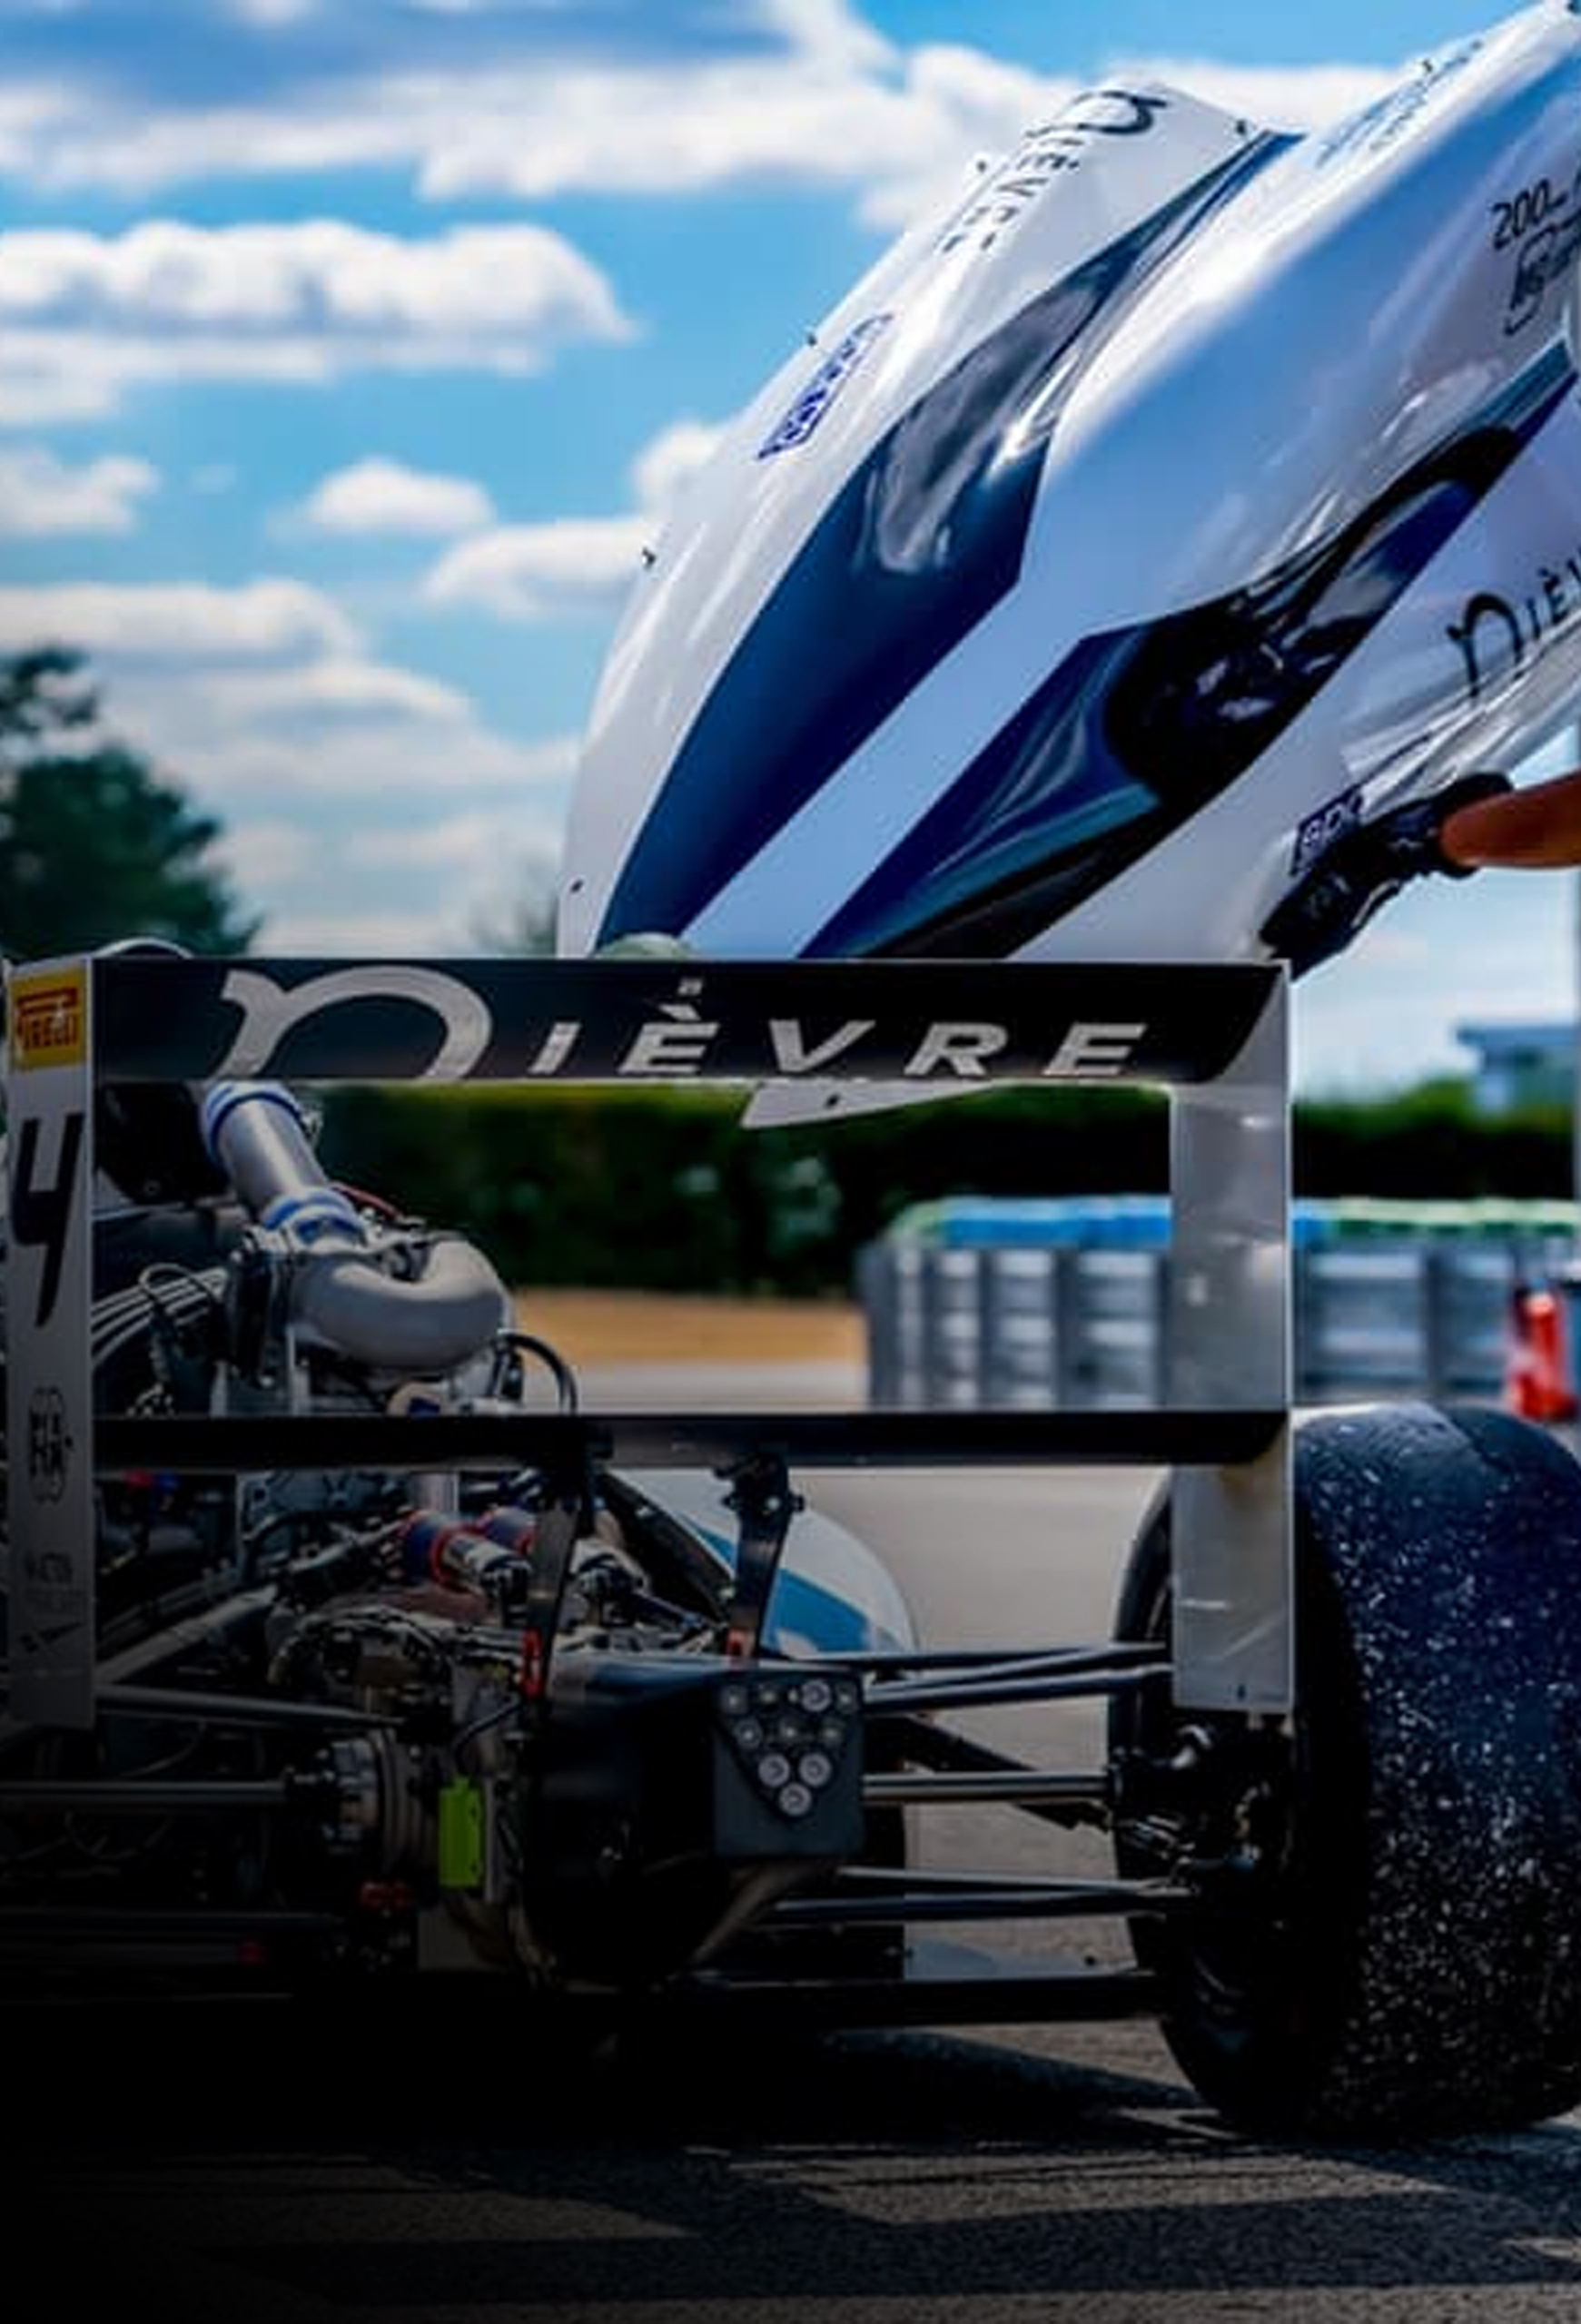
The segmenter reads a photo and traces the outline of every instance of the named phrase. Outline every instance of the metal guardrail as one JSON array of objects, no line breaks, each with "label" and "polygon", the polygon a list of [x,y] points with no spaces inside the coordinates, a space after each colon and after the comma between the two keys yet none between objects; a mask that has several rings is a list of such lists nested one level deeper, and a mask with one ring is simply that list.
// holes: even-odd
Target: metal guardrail
[{"label": "metal guardrail", "polygon": [[[1168,1370],[1171,1258],[1167,1249],[1069,1246],[948,1247],[896,1238],[871,1244],[860,1257],[859,1289],[867,1325],[870,1402],[902,1407],[1144,1408],[1157,1402]],[[1398,1393],[1437,1400],[1499,1398],[1505,1384],[1513,1295],[1518,1284],[1573,1258],[1570,1244],[1550,1249],[1501,1240],[1456,1237],[1455,1241],[1320,1246],[1291,1254],[1294,1400],[1312,1404]]]}]

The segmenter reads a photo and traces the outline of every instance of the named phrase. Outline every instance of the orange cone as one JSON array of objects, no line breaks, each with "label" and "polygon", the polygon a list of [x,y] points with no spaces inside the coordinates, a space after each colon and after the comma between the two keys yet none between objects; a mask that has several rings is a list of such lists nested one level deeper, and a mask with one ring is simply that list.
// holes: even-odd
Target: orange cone
[{"label": "orange cone", "polygon": [[1513,1304],[1513,1334],[1506,1380],[1506,1404],[1522,1417],[1546,1423],[1574,1419],[1581,1408],[1573,1382],[1562,1302],[1553,1292],[1522,1285],[1516,1290]]}]

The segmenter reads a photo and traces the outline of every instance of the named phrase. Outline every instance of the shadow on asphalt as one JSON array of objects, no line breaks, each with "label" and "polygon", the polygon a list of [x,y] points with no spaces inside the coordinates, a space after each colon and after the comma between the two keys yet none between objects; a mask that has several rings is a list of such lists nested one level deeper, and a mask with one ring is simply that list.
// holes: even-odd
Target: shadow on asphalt
[{"label": "shadow on asphalt", "polygon": [[1164,2293],[1171,2324],[1266,2315],[1304,2324],[1328,2293],[1421,2293],[1389,2317],[1571,2315],[1581,2299],[1581,2132],[1568,2121],[1514,2135],[1393,2149],[1319,2148],[1233,2136],[1168,2072],[1120,2073],[989,2036],[914,2034],[586,2049],[525,2039],[494,2011],[418,2019],[393,2002],[381,2012],[308,2019],[264,2007],[41,2014],[26,2035],[39,2066],[8,2107],[6,2184],[19,2284],[49,2255],[54,2309],[113,2299],[118,2324],[333,2324],[622,2319],[700,2324],[749,2309],[754,2324],[894,2319],[993,2324],[1008,2316],[1143,2319]]},{"label": "shadow on asphalt", "polygon": [[[670,2144],[732,2138],[796,2142],[830,2135],[864,2139],[1059,2132],[1061,2122],[1086,2122],[1123,2102],[1199,2109],[1181,2086],[1019,2053],[994,2043],[930,2033],[776,2034],[760,2020],[715,2020],[680,2035],[637,2029],[616,2038],[587,2025],[536,2021],[472,1997],[393,1993],[377,1999],[362,1989],[332,2004],[229,2002],[60,2004],[0,2013],[49,2071],[35,2077],[26,2110],[9,2109],[0,2149],[12,2166],[34,2155],[146,2155],[166,2142],[184,2150],[196,2123],[210,2154],[301,2141],[375,2142],[387,2150],[459,2131],[469,2140],[563,2149],[569,2140]],[[150,2112],[124,2102],[136,2093],[159,2094]]]}]

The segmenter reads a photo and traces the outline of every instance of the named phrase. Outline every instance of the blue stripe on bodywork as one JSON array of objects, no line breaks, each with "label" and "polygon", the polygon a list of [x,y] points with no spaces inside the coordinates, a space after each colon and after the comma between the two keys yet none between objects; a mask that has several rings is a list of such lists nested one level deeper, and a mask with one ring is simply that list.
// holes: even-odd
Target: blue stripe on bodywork
[{"label": "blue stripe on bodywork", "polygon": [[1052,286],[974,348],[907,409],[835,495],[729,660],[681,746],[610,897],[598,938],[682,930],[829,779],[1016,581],[1043,458],[1071,387],[1152,272],[1291,140],[1263,135]]},{"label": "blue stripe on bodywork", "polygon": [[1305,548],[1256,584],[1158,621],[1085,641],[1075,648],[812,940],[811,953],[1003,956],[1013,951],[1140,857],[1253,764],[1342,666],[1474,509],[1575,385],[1575,370],[1556,346],[1347,525]]},{"label": "blue stripe on bodywork", "polygon": [[783,1652],[793,1640],[826,1654],[903,1650],[911,1641],[878,1629],[862,1609],[810,1579],[789,1570],[781,1570],[771,1596],[763,1640],[765,1647]]},{"label": "blue stripe on bodywork", "polygon": [[[830,1654],[904,1650],[913,1641],[881,1626],[867,1608],[783,1562],[775,1577],[761,1640],[766,1649],[785,1651],[792,1640],[805,1643],[817,1651]],[[736,1570],[736,1543],[730,1536],[697,1524],[696,1531],[731,1573]]]}]

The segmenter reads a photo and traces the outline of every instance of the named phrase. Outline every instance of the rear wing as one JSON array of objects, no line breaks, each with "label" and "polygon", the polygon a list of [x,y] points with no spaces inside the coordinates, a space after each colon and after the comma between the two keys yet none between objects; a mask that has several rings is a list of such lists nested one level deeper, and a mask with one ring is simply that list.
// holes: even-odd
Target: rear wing
[{"label": "rear wing", "polygon": [[[736,1470],[746,1462],[1162,1462],[1173,1467],[1176,1696],[1188,1707],[1284,1714],[1293,1699],[1290,1411],[1290,1109],[1287,979],[1281,968],[1246,965],[469,960],[183,959],[114,952],[11,968],[5,975],[8,1221],[5,1256],[11,1714],[84,1728],[94,1719],[95,1480],[113,1472],[542,1467],[565,1475],[601,1462]],[[458,1414],[393,1418],[117,1416],[95,1413],[91,1354],[94,1091],[105,1084],[232,1079],[650,1084],[883,1081],[930,1095],[994,1084],[1142,1083],[1170,1093],[1172,1219],[1168,1393],[1157,1411]]]}]

